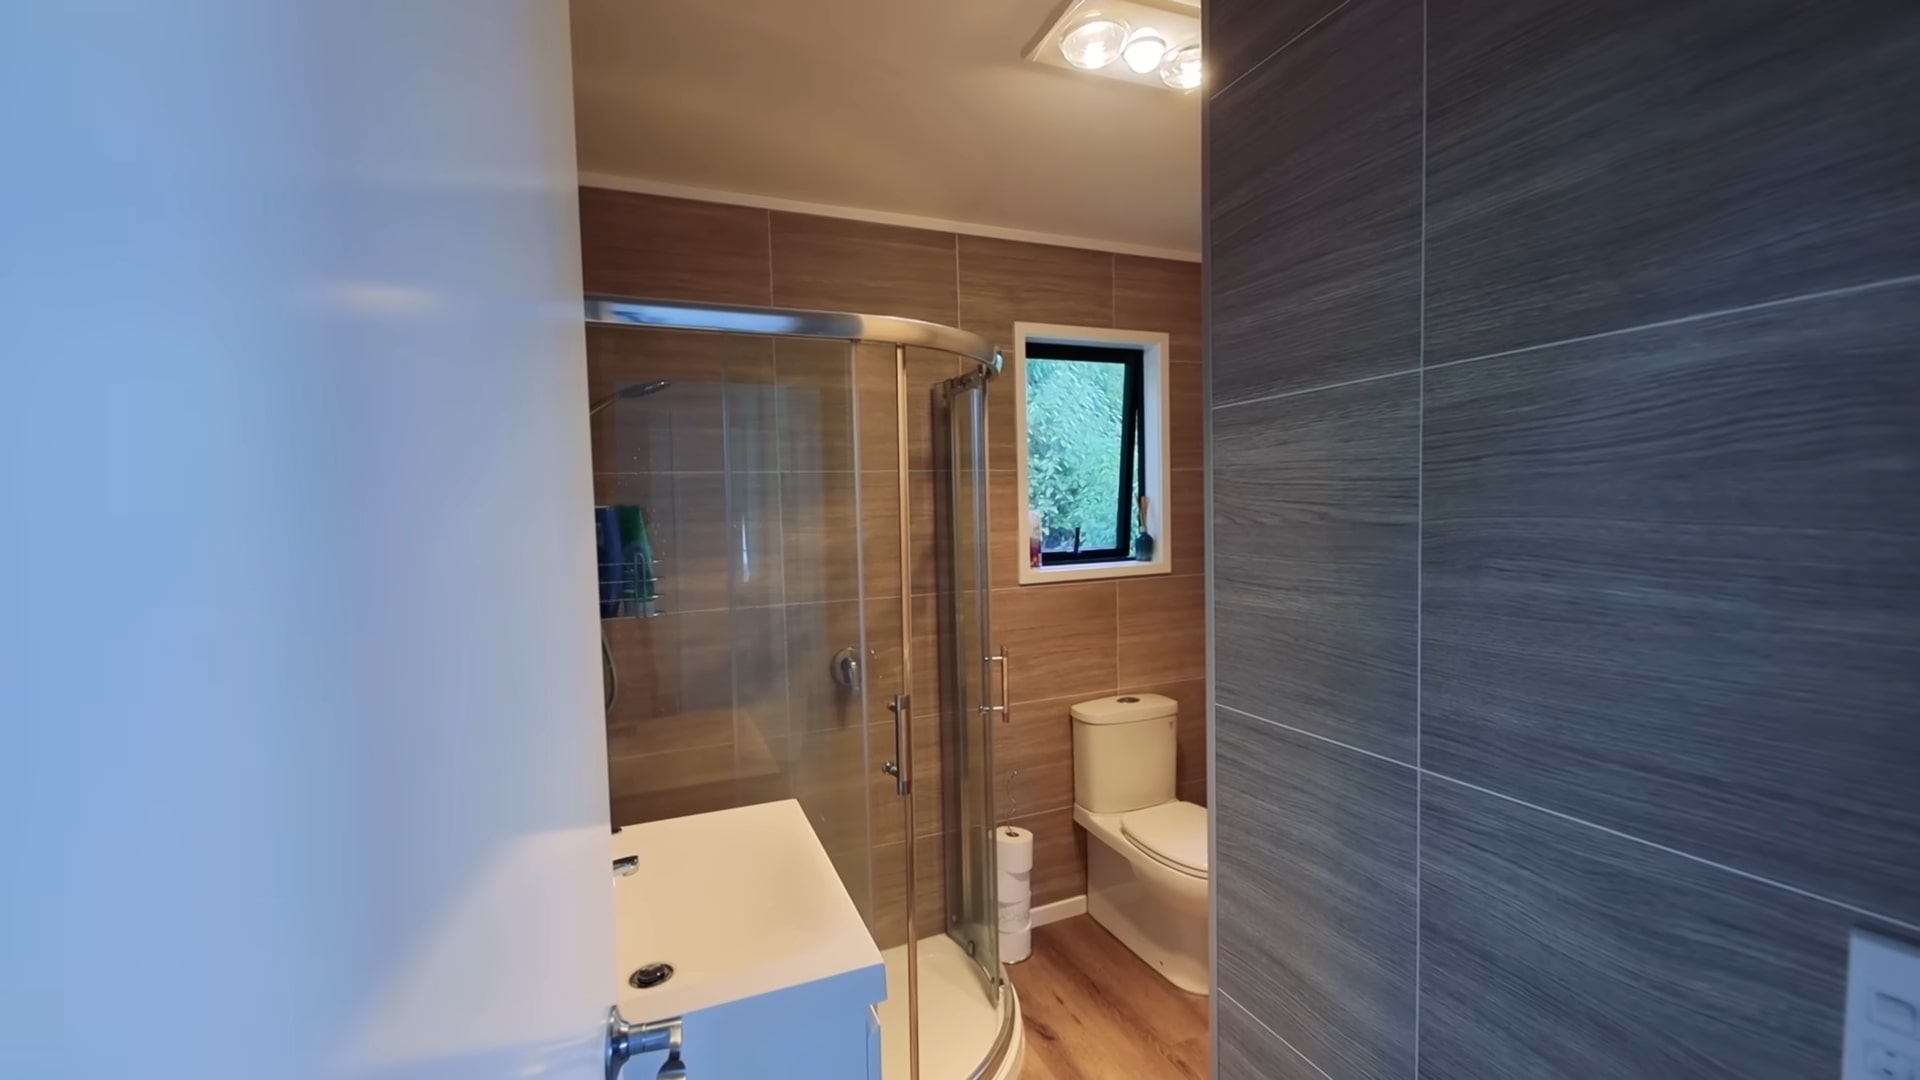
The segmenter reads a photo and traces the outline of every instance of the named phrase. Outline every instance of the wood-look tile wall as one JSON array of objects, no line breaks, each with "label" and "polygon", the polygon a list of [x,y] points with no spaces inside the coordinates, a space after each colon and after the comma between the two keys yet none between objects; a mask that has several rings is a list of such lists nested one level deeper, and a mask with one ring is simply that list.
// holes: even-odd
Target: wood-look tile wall
[{"label": "wood-look tile wall", "polygon": [[[788,796],[801,799],[884,945],[903,936],[906,833],[891,782],[876,767],[891,752],[892,720],[877,701],[866,717],[824,678],[829,655],[858,631],[863,581],[875,688],[897,682],[900,614],[893,390],[884,349],[850,370],[841,346],[601,329],[588,333],[593,391],[636,381],[674,379],[672,390],[602,412],[593,429],[600,498],[645,503],[657,522],[663,617],[606,623],[622,673],[621,701],[608,721],[615,820],[637,821]],[[1035,902],[1046,903],[1085,892],[1085,837],[1072,820],[1071,703],[1124,691],[1163,692],[1180,701],[1180,795],[1206,802],[1204,506],[1205,414],[1199,265],[584,188],[581,194],[584,264],[588,291],[904,315],[972,329],[1010,350],[1013,323],[1033,321],[1164,331],[1172,340],[1172,517],[1179,536],[1172,577],[1025,587],[1018,585],[1010,380],[993,384],[989,487],[993,624],[1012,656],[1013,708],[995,736],[998,817],[1036,832]],[[922,663],[915,730],[920,927],[943,920],[941,805],[936,674]],[[915,593],[934,589],[935,453],[932,410],[914,412],[910,429]],[[937,596],[914,597],[914,640],[922,658],[936,655]],[[914,401],[960,366],[929,352],[912,359]],[[763,570],[743,583],[736,554],[742,542]],[[847,558],[857,517],[864,566]]]},{"label": "wood-look tile wall", "polygon": [[1738,0],[1662,5],[1619,0],[1208,0],[1218,80],[1207,109],[1217,726],[1214,784],[1221,1078],[1797,1078],[1838,1074],[1848,931],[1920,936],[1920,371],[1920,8],[1890,0],[1834,5]]}]

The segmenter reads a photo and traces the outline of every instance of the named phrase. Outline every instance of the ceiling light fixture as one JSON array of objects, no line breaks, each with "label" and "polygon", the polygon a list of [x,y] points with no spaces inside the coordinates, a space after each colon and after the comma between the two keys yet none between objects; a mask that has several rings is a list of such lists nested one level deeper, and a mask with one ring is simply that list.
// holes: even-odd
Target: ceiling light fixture
[{"label": "ceiling light fixture", "polygon": [[1160,32],[1150,27],[1144,27],[1134,32],[1126,42],[1122,51],[1122,56],[1128,68],[1139,75],[1154,71],[1159,65],[1167,49],[1167,42]]},{"label": "ceiling light fixture", "polygon": [[1086,70],[1096,70],[1107,66],[1121,56],[1123,47],[1129,47],[1129,28],[1126,22],[1092,12],[1081,19],[1061,37],[1059,47],[1063,58],[1072,66]]},{"label": "ceiling light fixture", "polygon": [[1202,0],[1066,0],[1021,54],[1034,63],[1164,92],[1187,93],[1203,83],[1199,54],[1202,36],[1199,16]]},{"label": "ceiling light fixture", "polygon": [[1159,77],[1169,88],[1186,91],[1199,87],[1203,79],[1203,69],[1200,45],[1195,44],[1169,51],[1159,66]]}]

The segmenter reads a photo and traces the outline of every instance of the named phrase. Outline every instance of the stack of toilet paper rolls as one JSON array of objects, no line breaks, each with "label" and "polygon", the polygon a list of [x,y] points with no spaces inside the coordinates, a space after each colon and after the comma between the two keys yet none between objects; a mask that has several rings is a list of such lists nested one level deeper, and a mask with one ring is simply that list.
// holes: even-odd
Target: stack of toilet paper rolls
[{"label": "stack of toilet paper rolls", "polygon": [[1031,951],[1031,876],[1033,864],[1033,837],[1030,831],[1002,825],[996,831],[998,922],[1000,941],[1000,960],[1004,963],[1016,963],[1027,958]]}]

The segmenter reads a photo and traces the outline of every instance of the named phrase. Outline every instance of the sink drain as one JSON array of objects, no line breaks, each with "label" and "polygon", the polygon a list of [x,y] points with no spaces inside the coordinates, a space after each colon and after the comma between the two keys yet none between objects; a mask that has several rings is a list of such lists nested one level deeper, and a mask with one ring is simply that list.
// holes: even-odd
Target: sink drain
[{"label": "sink drain", "polygon": [[629,984],[636,989],[648,989],[659,985],[670,979],[674,973],[672,965],[665,963],[651,963],[636,969],[629,978]]}]

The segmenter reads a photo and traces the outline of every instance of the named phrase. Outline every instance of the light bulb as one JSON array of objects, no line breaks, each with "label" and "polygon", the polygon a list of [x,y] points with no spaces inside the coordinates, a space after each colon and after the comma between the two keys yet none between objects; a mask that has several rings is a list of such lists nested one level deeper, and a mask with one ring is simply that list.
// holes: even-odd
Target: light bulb
[{"label": "light bulb", "polygon": [[1159,32],[1151,28],[1141,28],[1128,39],[1122,51],[1122,56],[1127,66],[1138,75],[1154,71],[1160,63],[1167,48],[1166,40]]},{"label": "light bulb", "polygon": [[1123,47],[1127,44],[1129,28],[1125,22],[1104,15],[1090,14],[1080,20],[1062,36],[1059,45],[1063,58],[1075,67],[1087,70],[1095,70],[1107,66],[1120,56]]},{"label": "light bulb", "polygon": [[1159,68],[1160,78],[1168,87],[1183,91],[1194,89],[1201,85],[1203,74],[1201,46],[1197,44],[1187,46],[1168,52]]}]

